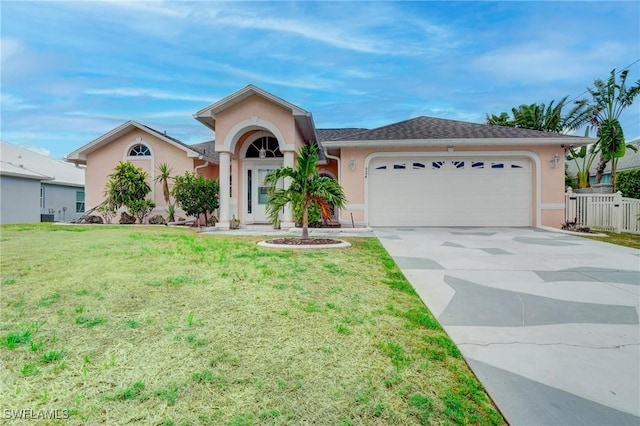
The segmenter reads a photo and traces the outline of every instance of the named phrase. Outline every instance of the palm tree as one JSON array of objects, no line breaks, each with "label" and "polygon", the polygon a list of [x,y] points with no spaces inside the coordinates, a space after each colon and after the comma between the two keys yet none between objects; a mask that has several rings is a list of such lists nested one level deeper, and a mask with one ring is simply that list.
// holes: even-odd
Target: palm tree
[{"label": "palm tree", "polygon": [[155,178],[155,182],[161,183],[163,191],[163,196],[167,207],[168,217],[167,222],[174,222],[174,215],[175,207],[171,203],[171,193],[169,187],[169,180],[173,179],[172,174],[173,170],[167,163],[163,163],[158,166],[158,174]]},{"label": "palm tree", "polygon": [[[317,169],[318,156],[316,143],[312,143],[301,148],[297,162],[296,168],[284,167],[274,170],[265,177],[265,183],[268,187],[267,212],[272,223],[277,223],[281,211],[288,204],[295,206],[302,206],[303,215],[302,220],[302,239],[308,239],[308,208],[316,205],[319,209],[324,220],[330,218],[332,205],[338,208],[344,207],[346,199],[342,188],[338,182],[328,177],[320,175]],[[290,184],[287,188],[278,188],[278,182],[283,179],[288,180]]]},{"label": "palm tree", "polygon": [[617,160],[625,155],[626,147],[624,133],[619,121],[620,116],[624,109],[630,106],[640,91],[640,80],[636,81],[634,86],[627,88],[625,84],[629,70],[623,70],[620,74],[620,82],[616,83],[616,73],[614,68],[606,82],[599,79],[595,80],[593,88],[587,88],[592,97],[591,112],[591,124],[597,128],[598,143],[600,144],[602,153],[597,169],[595,182],[600,183],[605,168],[608,161],[612,160],[611,171],[611,182],[615,190],[615,176]]},{"label": "palm tree", "polygon": [[507,127],[515,127],[515,123],[510,117],[508,113],[502,112],[499,116],[494,114],[490,116],[486,113],[486,124],[491,125],[497,125]]},{"label": "palm tree", "polygon": [[490,125],[498,125],[536,130],[557,133],[562,133],[574,130],[580,127],[588,121],[590,117],[586,99],[576,101],[568,113],[564,114],[561,112],[568,104],[567,102],[568,96],[564,96],[554,107],[554,101],[551,101],[548,106],[543,103],[539,104],[521,105],[517,108],[512,108],[512,118],[505,111],[498,115],[486,116],[486,123]]}]

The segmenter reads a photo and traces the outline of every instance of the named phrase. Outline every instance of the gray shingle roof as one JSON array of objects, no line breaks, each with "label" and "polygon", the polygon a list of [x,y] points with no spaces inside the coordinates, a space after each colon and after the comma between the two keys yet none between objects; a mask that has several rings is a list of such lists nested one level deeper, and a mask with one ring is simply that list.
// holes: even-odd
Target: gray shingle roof
[{"label": "gray shingle roof", "polygon": [[192,145],[189,145],[177,139],[166,134],[166,132],[160,132],[157,130],[145,125],[142,126],[146,128],[155,133],[171,140],[176,143],[181,145],[189,149],[194,150],[203,155],[209,158],[217,161],[219,157],[214,148],[215,141],[208,141]]},{"label": "gray shingle roof", "polygon": [[215,150],[215,140],[206,141],[201,143],[190,145],[188,146],[192,149],[207,157],[215,160],[219,160],[219,154]]},{"label": "gray shingle roof", "polygon": [[368,130],[369,129],[363,128],[334,128],[332,129],[316,129],[316,133],[319,142],[331,140],[335,140]]},{"label": "gray shingle roof", "polygon": [[564,135],[527,129],[507,127],[466,122],[430,117],[421,116],[416,118],[410,119],[374,129],[362,131],[340,136],[329,140],[336,141],[340,140],[345,141],[407,140],[450,139],[504,138],[573,138],[574,136]]}]

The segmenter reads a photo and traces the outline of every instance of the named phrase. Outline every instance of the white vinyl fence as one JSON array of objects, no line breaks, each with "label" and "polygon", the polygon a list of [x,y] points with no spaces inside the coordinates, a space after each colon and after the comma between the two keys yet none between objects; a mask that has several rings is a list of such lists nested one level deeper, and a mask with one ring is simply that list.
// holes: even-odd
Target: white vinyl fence
[{"label": "white vinyl fence", "polygon": [[565,219],[571,222],[576,221],[578,225],[602,231],[621,232],[640,234],[640,199],[624,198],[620,192],[613,194],[587,194],[575,193],[568,187],[568,191],[565,195]]}]

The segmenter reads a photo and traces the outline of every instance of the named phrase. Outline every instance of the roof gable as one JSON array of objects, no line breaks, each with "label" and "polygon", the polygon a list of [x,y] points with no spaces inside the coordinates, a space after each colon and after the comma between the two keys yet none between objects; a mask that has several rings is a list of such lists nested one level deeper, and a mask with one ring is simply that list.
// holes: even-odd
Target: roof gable
[{"label": "roof gable", "polygon": [[200,121],[201,117],[211,116],[215,118],[216,114],[254,95],[256,95],[266,99],[290,111],[295,115],[306,115],[310,113],[301,108],[286,101],[251,84],[249,84],[243,88],[200,110],[193,116]]},{"label": "roof gable", "polygon": [[105,134],[97,138],[89,143],[67,155],[66,160],[77,164],[86,164],[87,156],[91,153],[107,145],[113,141],[122,137],[129,133],[134,129],[138,129],[184,151],[188,157],[204,159],[215,162],[217,161],[211,155],[205,155],[179,140],[149,127],[131,120],[126,122]]},{"label": "roof gable", "polygon": [[231,107],[252,96],[258,96],[267,100],[272,103],[277,105],[286,110],[290,111],[305,140],[310,141],[315,139],[315,126],[311,113],[253,85],[250,84],[241,89],[200,110],[194,114],[194,118],[206,126],[215,131],[216,118],[219,113]]}]

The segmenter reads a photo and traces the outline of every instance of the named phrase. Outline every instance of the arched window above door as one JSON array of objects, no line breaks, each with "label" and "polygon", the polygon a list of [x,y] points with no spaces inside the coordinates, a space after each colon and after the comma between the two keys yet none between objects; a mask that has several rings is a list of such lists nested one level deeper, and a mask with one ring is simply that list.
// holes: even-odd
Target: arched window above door
[{"label": "arched window above door", "polygon": [[257,139],[248,147],[246,154],[246,158],[280,158],[284,156],[280,151],[278,142],[276,138],[269,136],[265,136]]},{"label": "arched window above door", "polygon": [[149,148],[146,145],[139,143],[135,145],[134,145],[129,149],[128,156],[131,157],[142,157],[151,156],[151,152]]}]

